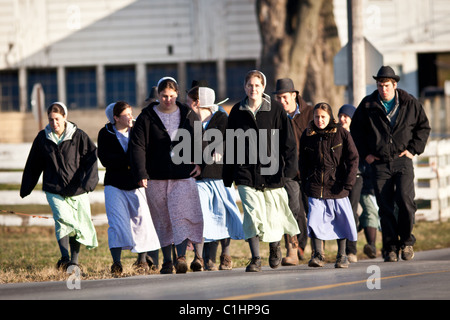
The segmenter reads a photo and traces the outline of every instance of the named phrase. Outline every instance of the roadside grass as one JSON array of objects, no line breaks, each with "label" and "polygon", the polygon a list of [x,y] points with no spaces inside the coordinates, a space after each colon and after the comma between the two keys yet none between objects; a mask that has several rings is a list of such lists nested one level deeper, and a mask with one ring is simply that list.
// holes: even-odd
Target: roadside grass
[{"label": "roadside grass", "polygon": [[[56,270],[55,266],[60,256],[53,227],[29,226],[0,226],[0,284],[7,283],[53,281],[66,281],[70,275]],[[108,225],[96,226],[99,246],[92,250],[88,250],[83,246],[81,246],[79,261],[81,266],[81,280],[87,280],[112,278],[110,271],[112,261],[108,246],[107,231]],[[450,247],[450,221],[445,222],[417,222],[414,231],[418,243],[413,247],[418,251]],[[247,243],[242,240],[231,242],[231,254],[234,268],[245,267],[250,257],[250,251]],[[138,255],[129,251],[122,251],[122,263],[124,267],[124,272],[121,277],[128,277],[143,274],[132,267]],[[326,241],[325,254],[328,262],[334,262],[337,248],[335,241]],[[264,266],[268,266],[269,244],[261,242],[260,251]],[[367,259],[362,251],[365,244],[364,235],[360,231],[358,245],[358,259]],[[311,252],[309,242],[305,252],[306,259],[299,263],[307,264]],[[381,234],[378,232],[377,248],[379,257],[381,246]],[[188,265],[193,259],[193,252],[188,250],[187,256]],[[144,274],[157,274],[158,270],[151,270]],[[284,241],[281,242],[283,256],[285,256]],[[160,251],[159,264],[162,264],[162,255]],[[217,265],[220,255],[220,244],[217,259]]]},{"label": "roadside grass", "polygon": [[[1,205],[0,209],[1,209],[3,213],[14,213],[30,215],[41,215],[43,214],[52,215],[51,209],[48,204],[28,204],[24,205]],[[103,214],[106,212],[104,203],[90,203],[91,211],[91,215]],[[6,211],[8,212],[3,212],[3,210]]]}]

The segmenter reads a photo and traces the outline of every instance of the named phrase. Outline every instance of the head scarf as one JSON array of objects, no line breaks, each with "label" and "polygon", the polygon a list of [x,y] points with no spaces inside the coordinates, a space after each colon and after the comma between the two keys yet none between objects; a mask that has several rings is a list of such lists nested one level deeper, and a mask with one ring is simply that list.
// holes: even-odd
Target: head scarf
[{"label": "head scarf", "polygon": [[114,107],[116,103],[115,102],[108,105],[105,111],[106,116],[108,120],[111,124],[115,124],[114,116],[113,111]]},{"label": "head scarf", "polygon": [[224,100],[217,103],[215,103],[215,93],[213,89],[206,87],[200,87],[198,88],[199,92],[199,101],[200,103],[199,107],[202,108],[208,108],[214,113],[219,110],[225,112],[225,110],[220,106],[219,105],[224,103],[224,102],[228,101],[229,97]]},{"label": "head scarf", "polygon": [[167,76],[162,78],[158,81],[157,86],[158,88],[160,84],[160,83],[165,80],[171,80],[177,84],[178,84],[176,80],[172,77],[169,77]]},{"label": "head scarf", "polygon": [[65,104],[61,102],[54,102],[50,105],[52,105],[56,104],[62,107],[64,111],[66,118],[68,114],[68,110]]},{"label": "head scarf", "polygon": [[[267,85],[267,79],[265,75],[265,74],[258,70],[252,70],[247,73],[247,74],[255,72],[255,73],[259,73],[262,77],[264,80],[263,79],[264,83],[263,87],[264,91]],[[246,84],[247,83],[244,83],[244,87]]]}]

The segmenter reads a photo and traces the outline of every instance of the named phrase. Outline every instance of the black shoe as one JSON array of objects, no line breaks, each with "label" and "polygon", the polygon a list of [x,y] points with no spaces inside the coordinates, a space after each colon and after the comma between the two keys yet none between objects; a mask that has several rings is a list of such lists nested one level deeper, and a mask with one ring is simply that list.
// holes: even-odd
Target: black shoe
[{"label": "black shoe", "polygon": [[414,258],[414,251],[412,246],[406,246],[402,249],[401,258],[404,260],[410,260]]},{"label": "black shoe", "polygon": [[[215,263],[210,259],[208,259],[207,262],[204,263],[204,270],[207,271],[217,271],[218,269]],[[221,270],[223,270],[222,268]]]},{"label": "black shoe", "polygon": [[172,261],[168,261],[163,263],[161,268],[160,271],[161,274],[172,274],[173,272],[173,265]]},{"label": "black shoe", "polygon": [[223,253],[220,257],[220,261],[219,270],[232,270],[232,260],[231,256],[224,254]]},{"label": "black shoe", "polygon": [[371,259],[377,258],[376,257],[376,247],[374,245],[366,244],[364,247],[363,252]]},{"label": "black shoe", "polygon": [[181,256],[177,258],[175,265],[175,269],[177,274],[186,273],[188,269],[188,267],[185,256]]},{"label": "black shoe", "polygon": [[280,265],[282,257],[281,249],[279,244],[276,246],[270,246],[269,262],[269,266],[273,269],[277,268]]},{"label": "black shoe", "polygon": [[67,267],[70,262],[70,259],[67,257],[61,257],[58,261],[56,265],[56,267],[58,270],[65,271],[67,270]]},{"label": "black shoe", "polygon": [[349,264],[348,257],[345,255],[338,255],[336,259],[335,266],[335,268],[348,268]]},{"label": "black shoe", "polygon": [[311,267],[323,267],[325,263],[325,261],[323,255],[320,253],[316,252],[308,263],[308,266]]},{"label": "black shoe", "polygon": [[158,261],[155,262],[149,255],[146,255],[146,261],[148,265],[150,270],[155,271],[157,271],[159,268]]},{"label": "black shoe", "polygon": [[203,259],[196,257],[195,257],[193,261],[192,261],[190,265],[190,269],[195,272],[202,271],[203,271]]},{"label": "black shoe", "polygon": [[397,262],[398,260],[398,253],[395,251],[389,251],[391,252],[386,252],[384,260],[386,262]]},{"label": "black shoe", "polygon": [[81,272],[81,267],[78,263],[70,262],[66,265],[66,267],[65,271],[68,273],[73,273],[74,271],[77,275],[78,272]]},{"label": "black shoe", "polygon": [[123,270],[123,268],[120,262],[114,262],[112,266],[111,267],[111,272],[114,276],[118,276],[122,274]]},{"label": "black shoe", "polygon": [[248,272],[260,272],[261,270],[261,259],[259,256],[257,257],[252,258],[250,262],[247,266],[245,271]]},{"label": "black shoe", "polygon": [[138,260],[134,262],[133,265],[134,270],[139,273],[145,273],[150,269],[148,265],[147,261],[143,262]]}]

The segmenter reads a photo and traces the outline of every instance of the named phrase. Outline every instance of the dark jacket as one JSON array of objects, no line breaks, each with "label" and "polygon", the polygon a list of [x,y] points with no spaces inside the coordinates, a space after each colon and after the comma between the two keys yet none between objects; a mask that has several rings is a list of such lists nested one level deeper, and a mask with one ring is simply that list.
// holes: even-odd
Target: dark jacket
[{"label": "dark jacket", "polygon": [[372,167],[364,160],[360,159],[359,168],[359,172],[363,180],[362,188],[361,190],[361,194],[364,194],[375,195],[372,178]]},{"label": "dark jacket", "polygon": [[[215,129],[220,131],[222,135],[222,143],[217,147],[217,151],[221,149],[225,152],[225,145],[226,131],[228,120],[228,115],[221,111],[216,111],[211,118],[205,129],[205,133],[209,130]],[[223,163],[215,162],[211,164],[205,164],[203,168],[202,172],[199,178],[222,179],[223,173]],[[218,144],[214,139],[210,139],[213,140],[206,143],[211,146],[213,152],[215,148],[212,147],[212,144]],[[224,161],[223,154],[222,155],[222,162]]]},{"label": "dark jacket", "polygon": [[426,115],[419,101],[405,91],[397,88],[398,105],[398,114],[394,126],[392,127],[386,115],[386,111],[380,100],[379,95],[377,90],[363,99],[356,110],[352,119],[350,129],[361,158],[365,159],[367,155],[371,154],[379,158],[383,162],[393,161],[401,152],[408,150],[412,155],[420,154],[424,151],[429,135],[431,129]]},{"label": "dark jacket", "polygon": [[73,124],[73,129],[59,145],[47,138],[48,128],[40,131],[33,142],[25,167],[23,174],[20,195],[23,198],[30,194],[36,185],[42,172],[43,172],[43,191],[60,195],[64,197],[70,197],[93,191],[98,182],[97,148],[85,132],[77,128]]},{"label": "dark jacket", "polygon": [[[185,179],[190,177],[190,174],[194,168],[193,160],[199,160],[197,164],[202,165],[202,155],[200,154],[200,159],[194,159],[196,152],[196,145],[200,144],[200,153],[202,152],[202,130],[200,121],[195,113],[187,106],[177,101],[177,105],[180,110],[180,120],[179,129],[185,129],[190,135],[190,141],[185,141],[181,138],[180,141],[172,141],[168,133],[161,120],[153,108],[159,102],[155,102],[142,110],[141,114],[137,117],[135,125],[131,133],[129,145],[131,160],[131,167],[135,182],[145,179],[165,180],[170,179]],[[174,163],[172,157],[174,148],[177,149],[186,146],[187,152],[191,151],[190,160],[179,164]],[[197,120],[200,132],[194,135],[194,122]]]},{"label": "dark jacket", "polygon": [[[245,137],[245,146],[240,138],[234,138],[233,142],[229,141],[227,133],[226,163],[224,169],[224,184],[230,187],[233,181],[238,185],[249,186],[259,190],[284,187],[284,177],[294,178],[298,170],[296,144],[291,124],[282,105],[276,101],[271,101],[266,96],[256,116],[246,107],[247,98],[233,106],[228,119],[228,128],[238,135],[241,130],[240,137]],[[233,157],[229,156],[231,143],[234,145]],[[274,159],[264,159],[263,156],[270,156]],[[255,140],[248,138],[253,133]],[[273,137],[278,137],[280,139],[272,141]],[[276,149],[272,150],[272,142]],[[244,159],[239,159],[242,154]]]},{"label": "dark jacket", "polygon": [[134,179],[131,171],[129,149],[125,152],[118,139],[115,131],[111,123],[107,123],[99,132],[98,137],[98,157],[102,164],[106,170],[104,181],[104,185],[110,185],[122,190],[132,190],[140,187],[139,186]]},{"label": "dark jacket", "polygon": [[337,124],[332,124],[323,130],[318,130],[311,121],[307,128],[302,135],[300,145],[300,152],[301,156],[299,162],[303,186],[306,194],[310,197],[322,199],[335,199],[347,197],[356,180],[356,174],[359,160],[358,153],[353,141],[352,136],[348,131]]},{"label": "dark jacket", "polygon": [[[301,96],[297,96],[297,100],[298,108],[300,113],[295,115],[291,122],[295,137],[297,145],[297,157],[300,158],[300,140],[304,130],[306,129],[308,125],[313,119],[313,107],[307,104]],[[298,173],[297,179],[301,178],[300,177],[300,173]]]}]

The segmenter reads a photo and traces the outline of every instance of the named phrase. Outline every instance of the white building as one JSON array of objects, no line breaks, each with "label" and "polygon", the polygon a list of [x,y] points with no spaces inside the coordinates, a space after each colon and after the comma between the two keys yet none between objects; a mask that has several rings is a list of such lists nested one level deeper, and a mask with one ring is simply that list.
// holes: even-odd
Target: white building
[{"label": "white building", "polygon": [[[157,80],[163,76],[173,76],[179,81],[182,90],[189,88],[192,80],[206,79],[218,93],[218,99],[228,97],[235,102],[243,96],[242,79],[247,71],[257,66],[261,47],[255,12],[255,0],[25,0],[0,0],[0,111],[27,111],[30,107],[30,96],[33,85],[38,82],[44,86],[46,105],[53,101],[63,101],[72,109],[79,109],[103,107],[117,99],[125,100],[133,105],[140,106]],[[443,82],[450,77],[450,0],[364,0],[364,35],[383,54],[384,64],[393,66],[402,78],[399,86],[418,96],[423,88],[429,86],[443,87]],[[347,41],[347,0],[334,0],[336,21],[343,46]]]},{"label": "white building", "polygon": [[[367,40],[382,53],[385,65],[390,65],[402,77],[398,85],[418,98],[425,87],[438,87],[443,89],[445,80],[450,80],[450,1],[444,0],[363,0],[364,34]],[[341,42],[343,46],[347,43],[347,0],[334,0],[334,10],[336,22],[338,26]],[[369,87],[368,91],[375,89]]]},{"label": "white building", "polygon": [[29,98],[33,84],[39,81],[43,85],[47,104],[57,100],[66,102],[69,108],[101,107],[119,99],[127,101],[133,105],[139,105],[147,96],[151,88],[163,76],[175,76],[183,88],[190,87],[192,80],[206,79],[218,92],[220,97],[237,92],[236,84],[241,84],[246,71],[254,67],[260,48],[260,42],[254,10],[254,0],[97,0],[36,0],[32,1],[0,0],[0,83],[2,87],[2,97],[1,110],[28,110]]}]

